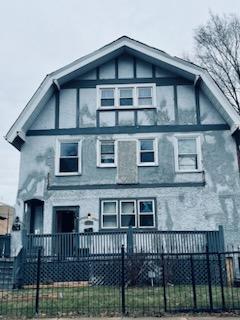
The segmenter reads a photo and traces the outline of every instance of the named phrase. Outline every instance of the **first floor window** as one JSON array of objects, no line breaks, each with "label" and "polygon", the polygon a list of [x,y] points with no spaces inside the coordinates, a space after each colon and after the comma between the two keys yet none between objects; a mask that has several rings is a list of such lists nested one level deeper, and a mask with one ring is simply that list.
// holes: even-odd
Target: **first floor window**
[{"label": "first floor window", "polygon": [[157,163],[157,140],[155,139],[140,139],[138,142],[139,146],[138,147],[139,151],[138,152],[138,165],[156,165]]},{"label": "first floor window", "polygon": [[177,137],[175,152],[176,171],[185,172],[192,172],[201,171],[201,153],[200,138],[199,136],[195,137],[181,136],[183,137]]},{"label": "first floor window", "polygon": [[154,199],[132,199],[110,200],[101,200],[101,213],[102,229],[115,229],[119,226],[122,230],[130,227],[135,228],[154,228],[155,226],[156,215],[155,210],[155,203]]},{"label": "first floor window", "polygon": [[57,171],[56,173],[61,175],[68,174],[73,174],[80,173],[80,141],[71,141],[65,140],[67,141],[58,141],[57,156],[56,154],[57,160]]},{"label": "first floor window", "polygon": [[128,226],[136,227],[136,201],[133,201],[124,200],[120,201],[120,212],[121,218],[120,216],[121,223],[121,227],[130,227]]},{"label": "first floor window", "polygon": [[154,221],[154,212],[155,210],[154,205],[154,201],[152,200],[139,200],[138,203],[139,221],[139,227],[154,227],[155,222]]},{"label": "first floor window", "polygon": [[102,201],[101,205],[102,223],[102,227],[106,229],[117,228],[118,226],[117,207],[117,201],[111,201],[105,200],[107,201]]},{"label": "first floor window", "polygon": [[98,166],[103,167],[112,167],[116,165],[115,152],[115,141],[111,140],[106,140],[104,141],[100,140],[102,141],[98,141]]}]

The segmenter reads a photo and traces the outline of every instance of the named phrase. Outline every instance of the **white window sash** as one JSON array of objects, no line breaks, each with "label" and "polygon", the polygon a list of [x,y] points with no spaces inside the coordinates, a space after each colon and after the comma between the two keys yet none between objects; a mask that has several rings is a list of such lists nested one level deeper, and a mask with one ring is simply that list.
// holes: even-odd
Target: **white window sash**
[{"label": "white window sash", "polygon": [[[103,168],[116,167],[117,165],[117,141],[115,140],[99,140],[98,138],[97,143],[97,167]],[[114,142],[114,162],[112,163],[101,163],[101,146],[104,141]]]},{"label": "white window sash", "polygon": [[[187,135],[179,135],[175,136],[174,142],[174,146],[175,166],[175,172],[180,173],[203,172],[202,161],[201,142],[200,136],[198,135],[189,135],[185,134]],[[180,169],[179,164],[179,156],[182,156],[180,155],[189,156],[197,156],[197,162],[198,168],[196,169],[191,169],[193,170],[188,169],[184,170],[185,169]],[[196,143],[196,153],[181,153],[179,149],[178,142],[178,140],[185,140],[183,139],[187,140],[191,139],[195,139]]]},{"label": "white window sash", "polygon": [[[102,200],[101,203],[101,228],[104,229],[114,229],[118,228],[118,201],[116,200]],[[105,227],[103,221],[103,217],[105,216],[116,216],[116,227]],[[116,205],[116,212],[114,213],[105,213],[103,212],[104,204],[105,203],[115,203]]]},{"label": "white window sash", "polygon": [[[148,228],[155,228],[156,224],[156,220],[155,205],[155,201],[152,199],[139,199],[138,202],[138,228],[145,228],[143,229]],[[153,216],[153,226],[140,226],[140,216],[142,215],[146,215]],[[140,210],[140,202],[148,202],[146,201],[151,202],[152,202],[152,212],[141,213]]]},{"label": "white window sash", "polygon": [[[158,140],[157,138],[153,138],[149,137],[150,138],[138,139],[137,146],[137,165],[140,166],[158,166]],[[146,152],[153,152],[154,154],[154,161],[152,162],[141,162],[141,153],[145,153]],[[144,140],[153,140],[153,150],[141,150],[141,141]]]},{"label": "white window sash", "polygon": [[[81,166],[82,158],[82,141],[78,138],[70,137],[72,138],[58,138],[56,139],[55,156],[55,176],[65,176],[80,175],[82,171],[82,164]],[[60,160],[61,158],[65,158],[67,159],[74,158],[78,158],[78,171],[74,172],[60,172]],[[61,149],[61,143],[78,143],[78,157],[74,156],[61,157],[60,155]]]},{"label": "white window sash", "polygon": [[[129,109],[156,108],[156,83],[142,83],[138,84],[128,84],[116,85],[112,84],[108,85],[98,85],[96,86],[97,92],[96,96],[97,100],[97,109],[102,110],[102,109],[107,110],[114,110]],[[152,96],[151,95],[152,100],[152,104],[150,105],[139,105],[138,102],[138,88],[142,88],[140,87],[149,87],[151,88]],[[106,88],[110,88],[114,89],[114,105],[113,107],[109,106],[101,106],[101,89],[108,89]],[[133,90],[133,105],[127,106],[120,106],[120,88],[127,88],[125,89],[132,88]]]},{"label": "white window sash", "polygon": [[[122,226],[121,219],[122,216],[127,215],[133,215],[135,218],[135,225],[131,227],[134,228],[138,227],[137,226],[137,207],[136,200],[128,199],[130,200],[125,199],[127,200],[120,200],[120,228],[125,229],[130,227],[128,226]],[[123,213],[122,210],[122,203],[126,202],[124,203],[129,202],[135,203],[134,204],[134,213]]]}]

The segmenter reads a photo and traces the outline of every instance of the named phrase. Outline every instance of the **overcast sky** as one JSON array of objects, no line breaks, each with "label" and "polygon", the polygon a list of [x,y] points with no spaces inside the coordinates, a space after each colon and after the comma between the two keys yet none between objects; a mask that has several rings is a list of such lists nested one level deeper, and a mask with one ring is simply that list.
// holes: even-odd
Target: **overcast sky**
[{"label": "overcast sky", "polygon": [[240,13],[240,0],[203,0],[199,1],[187,0],[89,0],[85,1],[81,0],[0,0],[0,122],[0,200],[14,205],[16,196],[20,155],[18,151],[6,142],[3,137],[6,133],[37,88],[45,75],[86,54],[110,42],[123,35],[129,36],[145,43],[163,50],[173,55],[182,56],[184,52],[191,52],[193,47],[193,29],[207,20],[210,9],[215,13]]}]

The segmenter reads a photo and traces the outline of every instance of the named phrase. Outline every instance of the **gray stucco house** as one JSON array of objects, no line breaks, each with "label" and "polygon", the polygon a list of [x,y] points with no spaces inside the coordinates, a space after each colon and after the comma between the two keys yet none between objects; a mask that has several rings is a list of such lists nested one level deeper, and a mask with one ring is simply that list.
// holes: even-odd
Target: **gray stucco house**
[{"label": "gray stucco house", "polygon": [[132,228],[138,230],[216,230],[220,224],[224,227],[225,242],[229,244],[240,240],[240,196],[238,154],[238,141],[240,118],[206,70],[157,49],[124,36],[101,48],[48,75],[42,83],[7,134],[6,139],[21,152],[19,184],[16,206],[16,216],[20,218],[21,229],[12,233],[12,251],[15,256],[21,245],[21,230],[35,235],[80,232],[116,231]]}]

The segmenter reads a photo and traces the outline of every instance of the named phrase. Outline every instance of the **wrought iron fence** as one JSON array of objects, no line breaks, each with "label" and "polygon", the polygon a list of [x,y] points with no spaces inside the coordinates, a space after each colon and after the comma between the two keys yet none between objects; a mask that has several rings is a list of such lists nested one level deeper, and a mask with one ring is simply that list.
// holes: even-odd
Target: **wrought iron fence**
[{"label": "wrought iron fence", "polygon": [[[131,252],[122,246],[120,252],[112,254],[107,253],[99,255],[84,254],[76,257],[44,256],[41,248],[33,255],[25,257],[21,274],[21,281],[14,283],[14,278],[6,276],[0,286],[0,315],[8,317],[30,317],[36,314],[40,316],[73,315],[77,314],[86,315],[158,315],[167,312],[197,312],[204,311],[209,312],[222,311],[240,311],[240,275],[239,271],[240,251],[218,252],[206,252],[167,253],[162,249],[158,252]],[[7,276],[11,261],[5,257],[4,264],[0,266]]]}]

